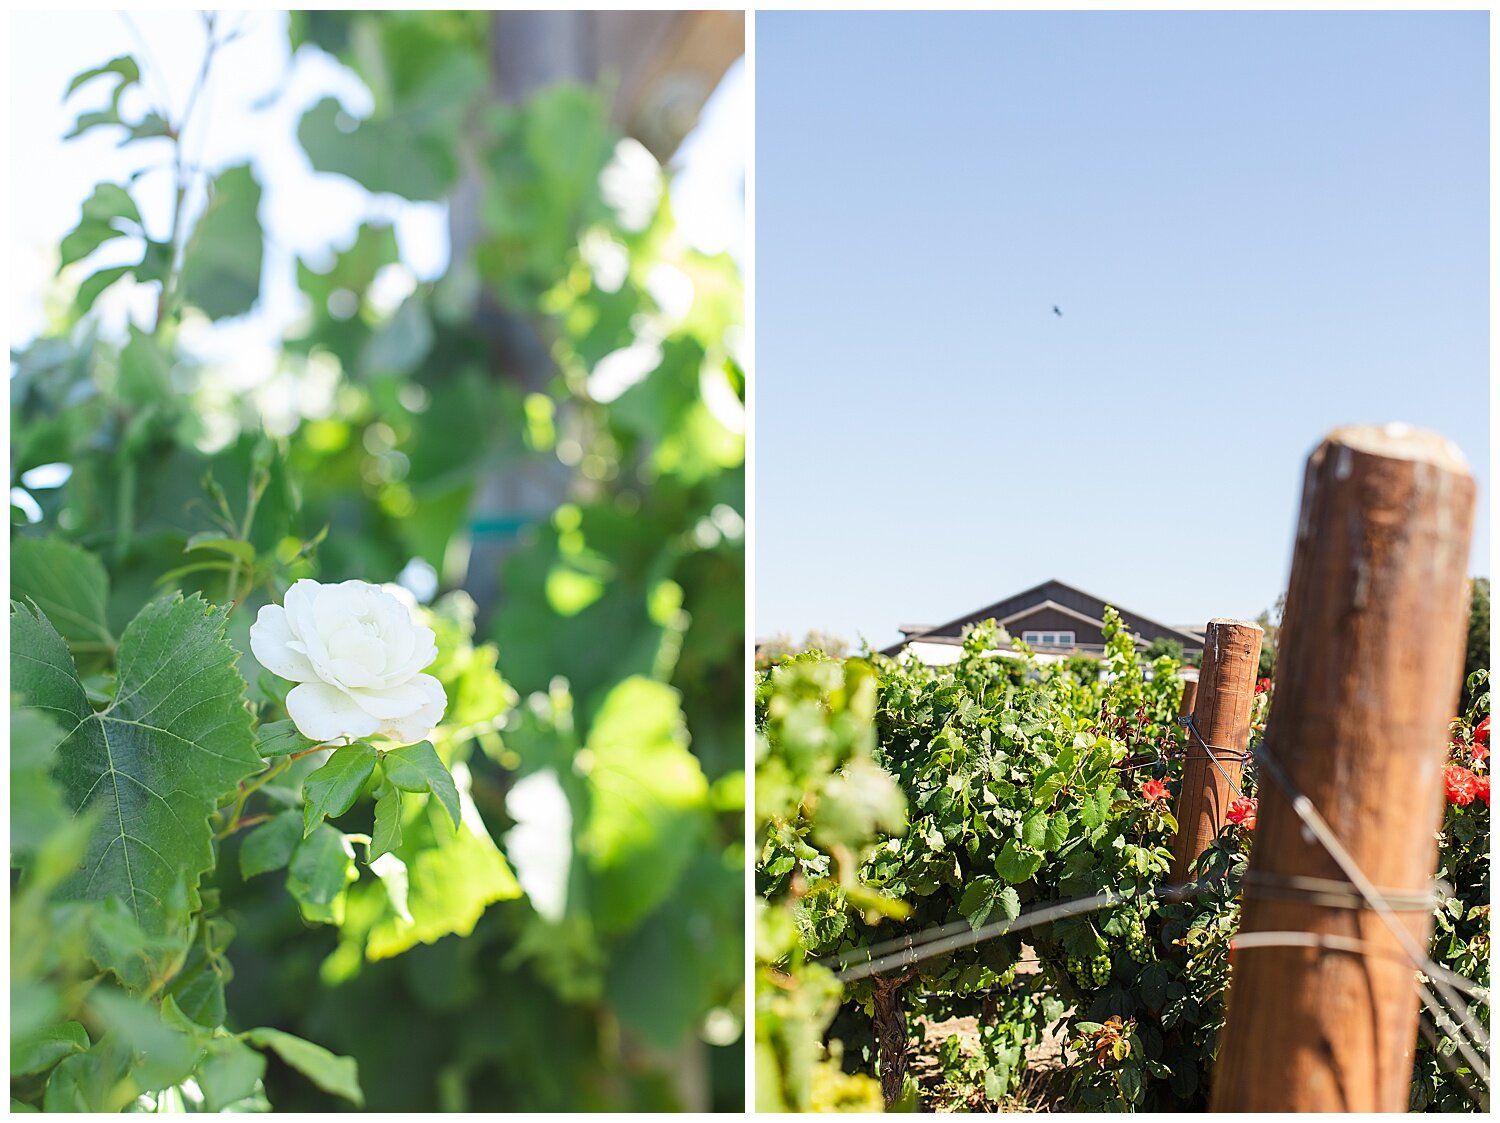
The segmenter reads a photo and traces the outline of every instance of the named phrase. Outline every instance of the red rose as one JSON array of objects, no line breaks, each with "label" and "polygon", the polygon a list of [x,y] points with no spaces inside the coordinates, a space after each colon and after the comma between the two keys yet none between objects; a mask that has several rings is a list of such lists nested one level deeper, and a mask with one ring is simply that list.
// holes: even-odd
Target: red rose
[{"label": "red rose", "polygon": [[1271,685],[1271,679],[1268,677],[1262,677],[1256,682],[1255,691],[1257,695],[1265,693],[1268,691]]},{"label": "red rose", "polygon": [[1490,803],[1490,779],[1489,775],[1478,775],[1474,777],[1476,797],[1482,800],[1487,807]]},{"label": "red rose", "polygon": [[1258,799],[1251,797],[1239,796],[1232,801],[1227,811],[1226,816],[1229,822],[1239,825],[1250,831],[1255,830],[1258,805]]},{"label": "red rose", "polygon": [[1459,806],[1465,806],[1471,803],[1479,792],[1478,777],[1467,769],[1457,765],[1448,765],[1444,771],[1444,781],[1446,793],[1449,802]]},{"label": "red rose", "polygon": [[1159,780],[1153,779],[1144,782],[1141,787],[1141,795],[1148,803],[1167,798],[1169,792],[1167,786]]},{"label": "red rose", "polygon": [[1474,733],[1474,737],[1476,742],[1487,746],[1489,739],[1490,716],[1486,715],[1475,728]]},{"label": "red rose", "polygon": [[1474,760],[1481,762],[1487,760],[1489,753],[1487,746],[1481,743],[1477,743],[1472,747],[1471,754]]}]

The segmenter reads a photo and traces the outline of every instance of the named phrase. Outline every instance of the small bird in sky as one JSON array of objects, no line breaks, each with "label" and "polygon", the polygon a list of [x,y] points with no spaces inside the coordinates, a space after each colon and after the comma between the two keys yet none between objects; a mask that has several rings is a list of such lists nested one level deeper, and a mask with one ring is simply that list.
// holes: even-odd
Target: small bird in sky
[{"label": "small bird in sky", "polygon": [[1054,304],[1052,307],[1052,311],[1056,316],[1061,317],[1063,314],[1058,306]]}]

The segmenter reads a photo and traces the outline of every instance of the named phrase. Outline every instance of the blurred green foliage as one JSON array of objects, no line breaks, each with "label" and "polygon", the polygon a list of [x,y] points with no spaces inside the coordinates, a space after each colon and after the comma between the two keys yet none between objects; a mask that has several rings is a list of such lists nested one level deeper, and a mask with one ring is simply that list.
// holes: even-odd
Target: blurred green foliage
[{"label": "blurred green foliage", "polygon": [[[448,198],[464,174],[477,192],[478,233],[441,278],[416,284],[391,308],[379,284],[403,271],[392,226],[371,221],[326,261],[296,263],[307,314],[286,331],[261,388],[245,394],[190,348],[187,327],[240,316],[256,306],[267,261],[255,164],[203,173],[175,159],[186,122],[154,110],[137,120],[119,93],[142,80],[131,56],[79,77],[77,99],[107,99],[79,121],[167,151],[181,177],[171,230],[147,229],[131,183],[98,185],[60,251],[78,295],[48,330],[12,355],[13,605],[13,675],[26,705],[13,711],[12,1096],[20,1107],[331,1110],[350,1100],[382,1111],[739,1109],[743,1102],[744,377],[730,346],[741,321],[740,277],[733,259],[694,252],[676,230],[663,172],[613,135],[600,91],[559,84],[516,106],[489,101],[486,12],[310,12],[291,15],[291,46],[335,54],[370,86],[374,110],[357,122],[330,100],[309,109],[297,133],[314,169],[412,200]],[[439,593],[420,613],[436,634],[448,710],[425,759],[341,757],[334,775],[285,722],[284,684],[258,668],[248,648],[248,624],[296,579],[392,581],[403,571],[429,574]],[[221,666],[224,689],[173,736],[233,759],[167,798],[185,834],[166,849],[167,807],[140,831],[92,786],[113,769],[149,777],[152,753],[79,773],[78,748],[131,696],[132,666],[198,666]],[[111,336],[91,310],[112,286],[133,283],[155,292],[156,318]],[[540,381],[496,341],[494,319],[525,327],[547,361]],[[546,501],[522,510],[493,510],[488,480],[531,479]],[[110,881],[111,863],[148,845],[161,884]],[[94,249],[122,238],[141,249],[137,264],[89,270]],[[57,685],[25,684],[19,662],[46,650]],[[73,867],[106,848],[103,873],[80,888]],[[503,571],[479,572],[471,559],[498,557]],[[151,632],[163,613],[181,632]]]}]

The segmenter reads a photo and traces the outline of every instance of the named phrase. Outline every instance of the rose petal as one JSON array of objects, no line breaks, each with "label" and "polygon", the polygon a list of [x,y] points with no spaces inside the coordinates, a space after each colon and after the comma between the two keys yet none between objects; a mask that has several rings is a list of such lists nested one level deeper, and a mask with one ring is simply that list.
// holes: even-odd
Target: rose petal
[{"label": "rose petal", "polygon": [[322,682],[308,682],[298,686],[289,693],[286,700],[287,710],[299,731],[305,736],[320,743],[338,740],[351,740],[372,735],[379,729],[380,722],[360,707],[347,695],[334,687]]},{"label": "rose petal", "polygon": [[281,606],[268,604],[260,609],[249,633],[251,649],[256,659],[268,670],[282,678],[301,683],[316,680],[318,676],[311,662],[305,655],[288,646],[296,641],[285,611]]},{"label": "rose petal", "polygon": [[431,675],[420,674],[406,682],[389,688],[373,689],[351,689],[350,695],[360,707],[373,716],[383,721],[402,719],[431,705],[446,706],[446,696],[439,681]]},{"label": "rose petal", "polygon": [[321,585],[310,579],[301,579],[294,583],[287,592],[283,602],[291,630],[304,647],[308,658],[320,678],[328,679],[327,664],[328,660],[325,643],[316,626],[313,610]]},{"label": "rose petal", "polygon": [[411,624],[414,639],[411,653],[403,663],[392,666],[391,670],[381,676],[382,685],[395,685],[409,680],[434,662],[438,655],[434,632],[426,626]]},{"label": "rose petal", "polygon": [[429,738],[443,716],[447,700],[440,684],[430,676],[422,675],[415,681],[426,680],[434,684],[436,690],[429,690],[429,696],[418,710],[403,718],[382,722],[379,732],[401,745],[412,744]]}]

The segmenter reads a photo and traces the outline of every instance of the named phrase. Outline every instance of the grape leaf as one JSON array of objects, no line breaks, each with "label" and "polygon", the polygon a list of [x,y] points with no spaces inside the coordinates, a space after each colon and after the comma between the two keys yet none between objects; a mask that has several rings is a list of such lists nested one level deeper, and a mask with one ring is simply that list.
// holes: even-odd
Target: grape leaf
[{"label": "grape leaf", "polygon": [[243,700],[245,684],[235,669],[237,654],[224,638],[225,614],[196,596],[184,599],[180,594],[147,604],[126,629],[120,645],[118,681],[114,701],[95,714],[62,637],[35,608],[12,603],[12,683],[27,705],[52,713],[70,731],[57,750],[56,776],[73,813],[102,808],[81,870],[60,887],[62,895],[77,898],[119,898],[145,931],[160,933],[182,922],[199,907],[198,881],[214,863],[210,814],[260,763]]},{"label": "grape leaf", "polygon": [[1041,854],[1023,849],[1013,838],[1007,842],[995,862],[997,871],[1006,882],[1013,884],[1019,884],[1031,878],[1041,866],[1043,859]]},{"label": "grape leaf", "polygon": [[247,313],[259,298],[264,238],[258,214],[262,191],[248,164],[225,169],[212,181],[210,201],[184,253],[180,285],[184,298],[214,320]]},{"label": "grape leaf", "polygon": [[1013,887],[1004,885],[996,878],[981,876],[970,882],[960,901],[959,910],[969,922],[972,929],[977,930],[990,920],[1010,921],[1016,919],[1020,911],[1019,896]]},{"label": "grape leaf", "polygon": [[63,540],[21,537],[13,540],[11,556],[11,595],[14,600],[30,600],[40,609],[73,649],[111,647],[115,641],[106,622],[108,578],[103,565],[95,556]]},{"label": "grape leaf", "polygon": [[586,741],[593,761],[588,777],[593,801],[584,847],[596,878],[596,908],[601,929],[616,931],[630,929],[668,897],[706,832],[708,784],[695,757],[686,746],[687,737],[677,692],[664,684],[637,675],[621,683],[608,693]]}]

